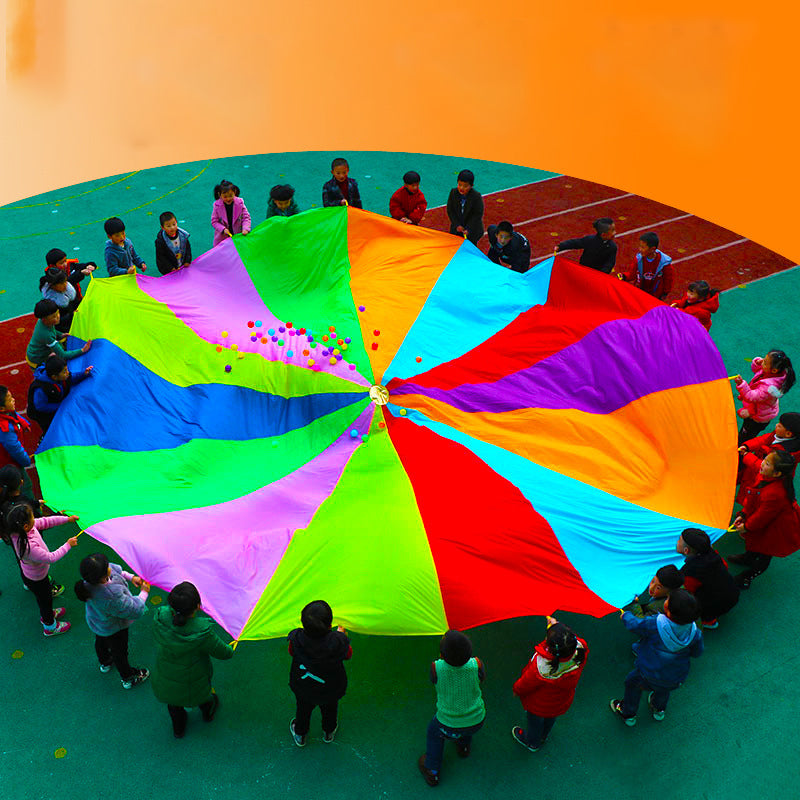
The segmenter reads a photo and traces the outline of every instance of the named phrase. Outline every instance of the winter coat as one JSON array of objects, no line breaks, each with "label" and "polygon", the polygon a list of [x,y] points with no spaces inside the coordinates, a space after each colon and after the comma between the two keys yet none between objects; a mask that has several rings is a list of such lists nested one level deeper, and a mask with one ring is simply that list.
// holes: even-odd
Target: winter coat
[{"label": "winter coat", "polygon": [[705,299],[694,303],[689,303],[688,298],[686,294],[676,303],[676,307],[693,316],[709,331],[712,324],[711,315],[719,310],[719,293],[717,292]]},{"label": "winter coat", "polygon": [[525,273],[530,267],[530,245],[526,237],[516,231],[512,233],[511,239],[503,246],[499,245],[497,238],[497,225],[490,225],[487,231],[490,247],[487,255],[491,261],[519,273]]},{"label": "winter coat", "polygon": [[767,422],[779,414],[779,399],[781,395],[781,388],[785,380],[785,374],[773,376],[765,376],[761,368],[763,358],[758,357],[752,360],[751,368],[754,376],[748,384],[742,378],[736,382],[736,388],[744,406],[736,413],[743,418],[751,418],[756,422]]},{"label": "winter coat", "polygon": [[127,627],[147,612],[146,600],[149,593],[140,590],[139,595],[134,598],[128,587],[128,581],[134,576],[122,571],[121,565],[110,563],[111,573],[107,582],[96,585],[85,583],[90,592],[90,597],[86,602],[86,620],[88,628],[97,636],[110,636]]},{"label": "winter coat", "polygon": [[614,240],[605,240],[598,234],[566,240],[558,244],[557,248],[559,252],[567,250],[579,249],[583,251],[579,259],[579,264],[609,274],[615,268],[618,247]]},{"label": "winter coat", "polygon": [[127,274],[127,270],[132,266],[142,267],[144,263],[140,256],[136,252],[131,240],[126,238],[122,245],[116,245],[109,239],[106,241],[104,253],[105,262],[109,276],[113,277]]},{"label": "winter coat", "polygon": [[[323,184],[322,193],[322,197],[323,207],[339,206],[344,198],[338,181],[333,177]],[[347,178],[348,193],[349,195],[348,205],[359,209],[363,208],[363,206],[358,185],[356,180],[351,178]]]},{"label": "winter coat", "polygon": [[31,465],[31,459],[21,443],[21,436],[32,428],[30,422],[24,415],[14,412],[0,411],[0,467],[9,464],[13,464],[23,469]]},{"label": "winter coat", "polygon": [[[35,519],[33,528],[27,533],[28,547],[24,557],[20,561],[20,565],[23,575],[31,581],[39,581],[47,577],[50,564],[61,559],[72,548],[67,541],[54,551],[51,552],[43,540],[40,531],[55,526],[62,525],[68,522],[68,517],[62,516],[49,516]],[[19,559],[19,535],[11,534],[10,539],[15,552]]]},{"label": "winter coat", "polygon": [[704,648],[702,633],[693,622],[687,625],[677,625],[664,614],[649,616],[639,619],[629,612],[625,612],[622,617],[622,621],[626,628],[640,635],[642,639],[631,646],[636,654],[636,665],[639,671],[650,683],[666,688],[677,688],[688,676],[690,665],[690,657],[700,657]]},{"label": "winter coat", "polygon": [[415,193],[409,192],[403,185],[391,196],[389,204],[390,214],[394,219],[399,220],[405,217],[411,220],[413,224],[419,224],[424,216],[427,209],[427,201],[423,193],[419,190]]},{"label": "winter coat", "polygon": [[550,718],[564,714],[572,704],[577,685],[585,665],[588,648],[585,641],[578,639],[578,646],[576,653],[582,650],[584,654],[584,661],[578,665],[575,661],[575,656],[560,661],[557,671],[551,675],[549,662],[552,656],[548,651],[545,640],[537,645],[533,656],[525,666],[520,677],[513,685],[513,691],[520,699],[525,710],[539,717]]},{"label": "winter coat", "polygon": [[800,436],[796,436],[783,440],[777,440],[774,431],[753,438],[743,444],[749,450],[741,455],[740,470],[738,478],[739,490],[736,496],[736,502],[743,504],[747,489],[753,487],[760,479],[760,468],[762,460],[771,452],[781,450],[791,453],[795,460],[796,466],[800,461]]},{"label": "winter coat", "polygon": [[462,196],[455,187],[449,193],[446,208],[447,214],[450,221],[450,234],[463,235],[456,230],[460,226],[467,229],[467,238],[476,245],[484,233],[483,217],[484,213],[484,203],[481,195],[472,187],[464,197],[465,201],[462,211]]},{"label": "winter coat", "polygon": [[82,371],[75,374],[70,373],[66,381],[56,381],[46,373],[45,365],[43,363],[34,372],[34,379],[28,389],[28,414],[41,425],[43,420],[48,424],[60,406],[61,402],[68,396],[72,388],[86,379],[88,375]]},{"label": "winter coat", "polygon": [[168,274],[177,268],[187,266],[192,262],[192,255],[191,244],[189,240],[189,233],[178,227],[177,237],[180,242],[180,251],[182,256],[180,265],[176,255],[170,246],[166,232],[162,229],[158,232],[155,242],[156,265],[159,272],[163,275]]},{"label": "winter coat", "polygon": [[747,551],[778,557],[785,557],[800,549],[800,508],[796,502],[789,499],[781,476],[771,479],[761,480],[754,486],[746,490],[742,511],[745,525],[744,539]]},{"label": "winter coat", "polygon": [[631,282],[642,290],[660,299],[665,298],[672,289],[674,278],[674,270],[671,257],[657,249],[652,260],[644,259],[641,253],[637,253],[636,257],[630,269],[626,273],[621,273],[626,281]]},{"label": "winter coat", "polygon": [[351,658],[352,650],[349,640],[345,633],[334,630],[328,631],[322,638],[313,638],[307,635],[302,628],[296,628],[288,634],[289,652],[292,657],[289,680],[290,687],[295,694],[309,702],[320,704],[337,700],[344,696],[347,686],[347,677],[343,662]]},{"label": "winter coat", "polygon": [[707,553],[691,555],[687,557],[683,566],[679,571],[683,577],[684,587],[696,597],[700,608],[700,616],[702,620],[710,621],[728,612],[737,604],[739,597],[739,590],[728,570],[727,564],[713,548]]},{"label": "winter coat", "polygon": [[211,680],[213,673],[211,658],[226,660],[232,658],[234,651],[232,646],[224,642],[215,631],[212,620],[198,614],[189,618],[184,626],[174,626],[172,609],[165,605],[155,613],[154,636],[157,647],[156,661],[151,673],[151,684],[156,698],[161,702],[174,706],[195,707],[207,702],[211,697]]},{"label": "winter coat", "polygon": [[289,217],[300,213],[300,210],[296,202],[292,198],[290,205],[285,209],[280,209],[271,197],[268,202],[266,217],[268,219],[275,216]]},{"label": "winter coat", "polygon": [[[213,242],[214,247],[228,238],[223,231],[228,227],[228,219],[224,201],[220,198],[213,203],[211,222],[215,232]],[[241,197],[234,197],[233,206],[233,225],[232,234],[247,233],[251,230],[251,217]]]}]

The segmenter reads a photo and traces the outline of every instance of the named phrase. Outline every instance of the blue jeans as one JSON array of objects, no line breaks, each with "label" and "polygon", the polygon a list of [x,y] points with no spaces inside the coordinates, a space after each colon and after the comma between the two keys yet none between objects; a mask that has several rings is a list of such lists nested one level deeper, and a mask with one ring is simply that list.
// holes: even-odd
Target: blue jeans
[{"label": "blue jeans", "polygon": [[679,688],[680,684],[666,685],[657,684],[647,679],[639,672],[638,668],[634,668],[625,679],[625,691],[622,703],[622,717],[634,717],[637,713],[641,697],[642,691],[653,691],[652,705],[656,711],[665,711],[672,690]]},{"label": "blue jeans", "polygon": [[547,738],[557,718],[558,717],[546,718],[535,715],[530,712],[526,712],[527,716],[527,727],[524,736],[525,741],[530,745],[534,747],[540,747]]},{"label": "blue jeans", "polygon": [[435,716],[428,725],[427,736],[425,766],[434,773],[438,773],[441,767],[443,757],[444,743],[445,739],[460,740],[466,745],[470,744],[472,736],[483,726],[483,721],[473,726],[462,728],[453,728],[443,725]]}]

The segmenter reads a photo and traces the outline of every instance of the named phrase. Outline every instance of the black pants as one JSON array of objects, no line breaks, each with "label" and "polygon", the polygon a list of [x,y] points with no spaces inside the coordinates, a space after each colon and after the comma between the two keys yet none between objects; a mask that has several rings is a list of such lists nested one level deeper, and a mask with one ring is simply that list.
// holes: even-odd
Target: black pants
[{"label": "black pants", "polygon": [[337,728],[338,699],[324,703],[318,703],[307,701],[296,696],[296,710],[294,731],[302,737],[308,733],[310,726],[310,720],[313,710],[319,705],[322,718],[322,726],[323,732],[330,734]]},{"label": "black pants", "polygon": [[[184,732],[188,719],[188,713],[184,707],[171,705],[168,704],[167,708],[173,724],[173,731],[180,734]],[[213,706],[213,701],[209,700],[199,706],[204,720],[208,721],[210,712]]]},{"label": "black pants", "polygon": [[743,563],[749,567],[737,576],[742,579],[749,579],[751,580],[766,571],[772,559],[772,556],[751,551],[745,551],[743,559]]},{"label": "black pants", "polygon": [[52,626],[54,622],[52,590],[49,577],[34,581],[23,575],[23,581],[33,594],[39,607],[41,620],[44,625]]},{"label": "black pants", "polygon": [[749,417],[743,420],[742,428],[740,429],[738,439],[738,445],[740,446],[760,433],[769,425],[769,422],[757,422]]},{"label": "black pants", "polygon": [[95,642],[95,649],[99,662],[104,665],[114,664],[123,680],[127,679],[133,674],[134,670],[130,665],[128,659],[128,628],[125,628],[109,636],[96,635]]}]

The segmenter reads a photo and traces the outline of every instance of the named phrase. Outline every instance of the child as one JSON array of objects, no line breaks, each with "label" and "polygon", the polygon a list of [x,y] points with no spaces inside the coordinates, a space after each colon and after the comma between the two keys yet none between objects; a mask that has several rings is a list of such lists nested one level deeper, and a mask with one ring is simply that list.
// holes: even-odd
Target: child
[{"label": "child", "polygon": [[530,246],[526,237],[519,233],[514,231],[512,224],[507,221],[502,221],[497,225],[490,225],[488,229],[488,236],[490,244],[488,256],[491,261],[519,273],[525,273],[530,267]]},{"label": "child", "polygon": [[243,201],[239,196],[240,192],[239,187],[224,179],[213,189],[214,203],[212,209],[211,223],[215,232],[213,242],[214,247],[234,235],[240,233],[247,236],[251,229],[251,217]]},{"label": "child", "polygon": [[71,374],[66,361],[58,356],[51,354],[44,363],[37,368],[34,373],[34,379],[28,390],[28,415],[39,424],[43,433],[46,433],[61,403],[69,395],[71,388],[93,374],[93,367],[89,366],[75,376]]},{"label": "child", "polygon": [[91,340],[87,341],[82,347],[64,351],[55,328],[60,320],[60,310],[54,301],[47,299],[42,299],[35,304],[34,313],[38,320],[34,330],[26,352],[26,361],[33,371],[45,361],[49,354],[54,353],[67,361],[87,352],[91,346]]},{"label": "child", "polygon": [[[131,667],[128,660],[128,630],[132,622],[145,614],[147,610],[146,602],[150,587],[142,578],[123,571],[119,565],[110,563],[104,554],[96,553],[83,559],[80,565],[81,580],[77,581],[74,588],[77,598],[86,604],[86,619],[88,627],[95,635],[95,649],[99,662],[99,670],[104,673],[110,672],[112,664],[118,669],[123,689],[130,689],[145,681],[149,676],[148,669]],[[141,589],[138,596],[133,598],[127,585],[128,580]]]},{"label": "child", "polygon": [[6,464],[0,468],[0,527],[2,527],[5,517],[10,509],[15,505],[22,503],[30,506],[36,518],[41,517],[43,501],[37,502],[29,495],[23,493],[24,478],[23,471],[13,464]]},{"label": "child", "polygon": [[792,454],[796,464],[800,462],[800,413],[794,412],[786,412],[780,416],[773,432],[766,433],[747,441],[739,447],[740,459],[740,469],[737,478],[740,487],[736,497],[736,502],[742,504],[746,495],[746,490],[759,481],[761,463],[764,457],[775,450],[782,450]]},{"label": "child", "polygon": [[685,562],[680,571],[685,589],[692,593],[698,602],[702,628],[716,629],[719,625],[718,618],[732,609],[739,601],[739,591],[724,560],[712,547],[708,534],[698,529],[688,528],[683,531],[677,542],[676,551],[685,557]]},{"label": "child", "polygon": [[293,741],[299,747],[305,746],[312,712],[316,706],[320,707],[322,719],[323,742],[332,743],[338,726],[338,702],[344,696],[347,686],[347,676],[343,662],[352,657],[352,648],[343,626],[332,631],[333,619],[331,607],[324,601],[319,600],[306,604],[301,613],[302,628],[297,628],[288,633],[289,653],[292,657],[289,679],[289,684],[296,698],[296,714],[289,727]]},{"label": "child", "polygon": [[155,240],[156,267],[163,276],[188,265],[192,262],[192,252],[188,232],[178,227],[178,223],[174,213],[168,211],[160,214],[159,220],[161,228]]},{"label": "child", "polygon": [[154,636],[158,650],[151,683],[156,698],[166,705],[171,718],[175,738],[183,738],[188,720],[187,708],[199,707],[206,723],[212,721],[219,705],[219,698],[211,686],[212,669],[211,658],[230,659],[234,653],[233,647],[222,641],[214,630],[213,623],[208,617],[197,617],[201,602],[198,591],[192,583],[184,582],[174,587],[168,596],[169,607],[161,607],[155,612]]},{"label": "child", "polygon": [[474,180],[474,172],[464,169],[457,175],[457,186],[450,191],[447,202],[446,208],[450,224],[450,233],[463,236],[470,240],[473,244],[477,244],[484,231],[483,221],[484,207],[482,196],[473,188]]},{"label": "child", "polygon": [[642,691],[649,690],[648,701],[654,720],[663,721],[670,693],[679,687],[687,678],[690,666],[690,657],[700,657],[704,648],[702,634],[693,621],[699,612],[696,599],[685,589],[677,589],[671,592],[665,603],[664,613],[639,619],[629,612],[620,612],[625,627],[641,635],[641,640],[633,645],[636,656],[634,668],[625,679],[625,692],[623,700],[613,699],[609,702],[611,710],[623,718],[627,726],[634,726]]},{"label": "child", "polygon": [[579,260],[579,264],[606,273],[611,273],[615,266],[618,248],[614,240],[615,234],[615,222],[610,218],[600,218],[593,223],[596,234],[574,239],[570,239],[560,242],[554,250],[555,254],[569,250],[579,249],[583,251]]},{"label": "child", "polygon": [[627,609],[635,616],[641,618],[662,613],[666,599],[673,590],[680,588],[683,584],[683,578],[675,565],[668,564],[657,570],[648,587],[647,592],[635,598],[634,602]]},{"label": "child", "polygon": [[736,413],[744,420],[739,434],[738,445],[742,444],[755,436],[767,426],[770,420],[779,414],[779,399],[789,391],[796,381],[791,361],[783,350],[772,349],[762,358],[754,358],[750,366],[755,376],[747,384],[739,374],[733,377],[738,393],[743,405]]},{"label": "child", "polygon": [[146,264],[137,254],[131,241],[126,239],[125,226],[122,220],[116,216],[105,220],[104,229],[108,239],[105,245],[104,257],[108,273],[111,277],[128,274],[136,274],[136,268],[140,267],[142,271],[146,271]]},{"label": "child", "polygon": [[54,301],[59,308],[60,320],[55,329],[62,333],[68,333],[74,313],[81,299],[75,286],[68,281],[68,277],[66,272],[56,267],[48,267],[44,275],[40,278],[39,285],[43,298]]},{"label": "child", "polygon": [[68,622],[59,620],[66,613],[64,608],[53,608],[53,586],[48,576],[49,564],[59,560],[72,548],[77,545],[77,536],[69,537],[65,543],[52,553],[43,541],[40,531],[55,526],[76,521],[79,517],[51,516],[35,519],[31,508],[26,502],[12,506],[5,518],[5,528],[8,541],[15,553],[22,573],[24,585],[32,592],[39,607],[44,636],[49,637],[67,632],[72,625]]},{"label": "child", "polygon": [[791,453],[777,450],[765,456],[760,469],[760,481],[754,486],[747,489],[742,509],[734,520],[733,526],[745,540],[746,553],[729,558],[733,563],[744,564],[749,568],[737,576],[736,585],[743,589],[748,589],[753,579],[764,572],[770,564],[772,557],[785,557],[800,549],[800,509],[797,505],[792,477],[795,467],[795,461]]},{"label": "child", "polygon": [[619,278],[633,283],[637,287],[659,299],[664,300],[672,289],[674,278],[674,268],[672,264],[672,258],[658,249],[660,243],[658,235],[654,232],[649,232],[641,235],[639,242],[639,249],[632,267],[627,273],[618,273]]},{"label": "child", "polygon": [[92,261],[86,262],[80,262],[76,259],[68,259],[65,252],[57,248],[53,248],[45,255],[47,267],[55,267],[67,273],[69,282],[74,285],[80,298],[81,294],[79,284],[87,275],[91,275],[97,268],[96,263]]},{"label": "child", "polygon": [[394,192],[390,199],[389,206],[391,217],[406,224],[420,225],[427,208],[426,198],[419,188],[421,179],[419,174],[414,171],[408,171],[403,176],[403,186]]},{"label": "child", "polygon": [[485,670],[480,660],[472,656],[472,644],[466,635],[456,630],[448,630],[440,641],[440,658],[431,664],[430,679],[436,686],[437,711],[428,726],[426,753],[419,757],[418,766],[428,785],[435,786],[439,783],[445,738],[455,740],[458,754],[462,759],[470,756],[472,736],[482,727],[485,716],[485,708],[480,686],[485,677]]},{"label": "child", "polygon": [[520,677],[513,686],[513,691],[520,699],[527,714],[527,728],[513,727],[511,732],[514,739],[529,750],[535,753],[544,744],[557,718],[565,713],[573,702],[576,688],[586,662],[588,648],[585,641],[577,638],[573,631],[552,617],[547,617],[547,629],[546,638],[536,646],[534,654],[524,668]]},{"label": "child", "polygon": [[273,186],[270,191],[266,217],[268,219],[274,216],[280,216],[287,217],[295,215],[300,211],[294,199],[295,189],[289,184]]},{"label": "child", "polygon": [[31,459],[22,444],[22,436],[32,428],[28,418],[16,412],[15,399],[7,387],[0,385],[0,466],[8,464],[16,464],[22,471],[25,479],[24,488],[32,487],[32,483],[25,470],[32,465]]},{"label": "child", "polygon": [[676,307],[693,316],[709,331],[712,324],[711,315],[719,310],[719,290],[711,288],[706,281],[702,280],[690,283],[684,296],[678,301],[670,305]]},{"label": "child", "polygon": [[343,205],[350,205],[358,209],[363,208],[357,181],[348,177],[349,173],[349,164],[345,158],[334,158],[331,164],[331,173],[333,177],[324,184],[322,190],[322,201],[324,207]]}]

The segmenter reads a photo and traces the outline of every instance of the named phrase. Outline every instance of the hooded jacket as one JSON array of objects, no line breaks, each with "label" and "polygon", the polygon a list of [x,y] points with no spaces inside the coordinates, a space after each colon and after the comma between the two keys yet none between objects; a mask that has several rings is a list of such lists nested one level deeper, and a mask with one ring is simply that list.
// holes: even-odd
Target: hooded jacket
[{"label": "hooded jacket", "polygon": [[96,636],[110,636],[131,625],[133,621],[144,615],[147,611],[146,601],[148,594],[142,590],[135,598],[130,592],[127,581],[130,576],[123,572],[120,565],[112,563],[110,577],[106,583],[95,585],[86,584],[92,594],[86,602],[86,621],[89,628]]},{"label": "hooded jacket", "polygon": [[295,694],[309,702],[320,704],[337,700],[344,696],[347,686],[347,677],[343,662],[351,658],[352,650],[347,634],[331,629],[322,638],[309,637],[302,628],[296,628],[288,634],[289,652],[292,656],[289,680],[290,687]]},{"label": "hooded jacket", "polygon": [[[461,235],[456,228],[460,226],[467,229],[467,237],[473,244],[477,244],[484,232],[483,218],[484,214],[484,202],[480,193],[472,187],[465,196],[461,195],[455,186],[449,194],[446,206],[447,215],[450,221],[450,234]],[[462,199],[465,201],[462,209]]]},{"label": "hooded jacket", "polygon": [[61,403],[69,394],[73,387],[88,377],[85,372],[70,374],[66,381],[60,382],[47,375],[45,365],[41,364],[34,372],[34,379],[28,390],[28,403],[29,413],[33,411],[46,414],[54,414],[58,409]]},{"label": "hooded jacket", "polygon": [[770,376],[764,374],[761,367],[764,358],[758,357],[751,362],[751,369],[755,376],[747,384],[742,378],[735,384],[743,406],[737,413],[742,418],[750,417],[756,422],[767,422],[777,416],[779,412],[779,399],[781,395],[781,388],[785,380],[785,374]]},{"label": "hooded jacket", "polygon": [[540,717],[551,718],[565,713],[573,702],[576,688],[586,662],[588,648],[585,641],[579,638],[576,651],[583,650],[584,660],[579,665],[575,660],[575,654],[569,658],[561,660],[555,673],[550,672],[550,661],[553,657],[548,650],[545,640],[536,645],[534,654],[523,669],[519,679],[514,683],[513,691],[520,699],[525,710]]},{"label": "hooded jacket", "polygon": [[690,657],[698,657],[702,654],[704,647],[702,634],[693,621],[687,625],[677,625],[664,614],[660,614],[639,619],[629,612],[625,612],[622,617],[622,621],[626,628],[635,632],[641,636],[641,640],[631,646],[636,654],[636,665],[639,671],[649,682],[667,688],[677,688],[688,676],[690,665]]},{"label": "hooded jacket", "polygon": [[747,551],[778,557],[785,557],[800,549],[800,507],[788,497],[782,478],[777,477],[772,479],[760,480],[755,486],[746,488],[742,511],[745,524],[745,543]]},{"label": "hooded jacket", "polygon": [[487,231],[490,247],[487,255],[491,261],[519,273],[525,273],[530,267],[530,245],[526,237],[516,231],[513,231],[509,242],[502,246],[497,242],[497,225],[490,225]]},{"label": "hooded jacket", "polygon": [[729,611],[737,604],[739,597],[739,590],[728,570],[727,564],[715,550],[711,549],[709,552],[689,555],[679,571],[683,578],[685,588],[695,596],[699,604],[701,620],[710,621]]},{"label": "hooded jacket", "polygon": [[719,310],[719,292],[716,292],[703,300],[693,303],[689,303],[687,293],[675,304],[676,307],[693,316],[709,331],[712,324],[711,315]]},{"label": "hooded jacket", "polygon": [[162,228],[157,235],[155,243],[156,267],[162,275],[168,274],[179,267],[188,266],[192,260],[192,252],[188,232],[180,228],[177,229],[177,235],[180,245],[181,260],[180,264],[170,245],[166,232]]},{"label": "hooded jacket", "polygon": [[211,619],[198,614],[189,618],[184,626],[174,626],[172,609],[165,605],[155,613],[154,636],[158,650],[151,676],[151,684],[156,698],[161,702],[176,706],[196,707],[211,699],[211,680],[213,673],[211,658],[226,660],[232,658],[234,653],[233,647],[222,640],[215,631]]},{"label": "hooded jacket", "polygon": [[127,270],[132,266],[142,267],[144,262],[139,256],[136,251],[131,240],[126,238],[122,245],[116,245],[108,238],[105,245],[104,256],[106,265],[109,276],[113,277],[127,274]]},{"label": "hooded jacket", "polygon": [[[39,581],[47,577],[50,564],[61,559],[72,548],[67,541],[54,551],[50,551],[39,532],[48,528],[65,524],[69,521],[68,517],[62,516],[49,516],[35,519],[33,526],[27,534],[28,545],[24,558],[20,559],[20,568],[24,576],[32,581]],[[10,539],[14,550],[19,560],[19,534],[11,534]]]},{"label": "hooded jacket", "polygon": [[31,430],[31,425],[26,416],[15,412],[0,411],[0,467],[13,463],[23,469],[31,465],[31,459],[22,444],[22,436]]},{"label": "hooded jacket", "polygon": [[796,435],[787,439],[779,439],[772,431],[753,438],[743,444],[749,450],[742,455],[740,464],[740,473],[738,478],[739,490],[736,497],[736,502],[743,504],[747,489],[754,487],[760,479],[760,468],[762,460],[770,453],[779,450],[791,453],[795,460],[796,466],[800,461],[800,436]]}]

